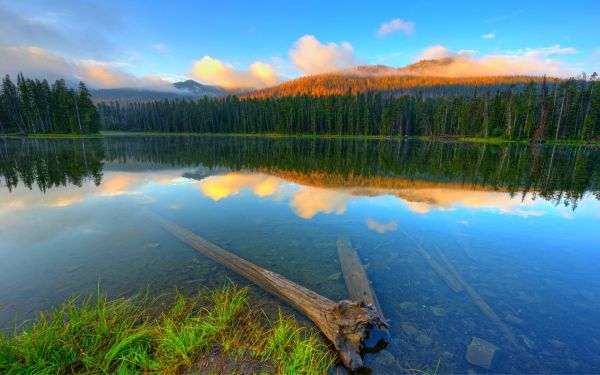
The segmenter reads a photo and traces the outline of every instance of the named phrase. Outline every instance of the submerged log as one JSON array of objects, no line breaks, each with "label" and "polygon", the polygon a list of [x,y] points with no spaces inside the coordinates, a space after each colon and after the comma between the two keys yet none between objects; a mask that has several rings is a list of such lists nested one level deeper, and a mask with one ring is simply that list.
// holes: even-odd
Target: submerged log
[{"label": "submerged log", "polygon": [[382,321],[386,321],[383,314],[381,307],[368,278],[364,267],[356,251],[353,247],[349,239],[345,237],[339,237],[336,243],[338,255],[342,272],[350,299],[356,301],[363,301],[375,307]]},{"label": "submerged log", "polygon": [[502,332],[507,341],[515,348],[520,350],[524,350],[519,344],[513,332],[501,319],[472,286],[466,282],[454,266],[444,254],[440,254],[440,257],[450,272],[462,285],[473,302],[488,319],[490,319]]},{"label": "submerged log", "polygon": [[344,300],[335,302],[287,279],[281,275],[256,265],[225,250],[213,243],[153,213],[147,213],[158,224],[181,240],[197,250],[205,256],[247,279],[268,292],[281,299],[310,319],[333,344],[338,351],[345,366],[349,369],[354,371],[364,367],[360,353],[365,340],[373,328],[384,329],[388,327],[387,323],[381,319],[375,306],[364,303]]},{"label": "submerged log", "polygon": [[455,293],[459,293],[463,291],[463,287],[459,281],[455,278],[443,267],[439,264],[423,246],[420,242],[418,242],[404,230],[401,229],[406,238],[407,238],[413,242],[417,251],[425,260],[430,266]]}]

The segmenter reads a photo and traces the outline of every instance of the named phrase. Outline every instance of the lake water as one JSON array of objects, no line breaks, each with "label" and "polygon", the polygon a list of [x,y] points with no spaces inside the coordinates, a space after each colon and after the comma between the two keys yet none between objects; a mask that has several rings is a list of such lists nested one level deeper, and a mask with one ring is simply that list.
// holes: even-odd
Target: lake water
[{"label": "lake water", "polygon": [[[155,294],[179,289],[191,294],[201,286],[217,286],[229,279],[245,282],[204,257],[149,220],[148,212],[156,213],[242,257],[337,301],[347,296],[336,250],[336,239],[346,235],[361,257],[390,327],[390,342],[385,351],[365,356],[374,373],[394,373],[416,369],[432,372],[439,360],[439,372],[570,373],[599,373],[600,365],[600,149],[588,147],[459,144],[448,142],[282,139],[174,136],[170,137],[113,137],[85,140],[34,140],[0,139],[0,325],[9,328],[34,317],[40,309],[59,304],[69,296],[94,290],[98,283],[113,295],[133,294],[148,285]],[[465,356],[474,336],[498,347],[489,370],[469,363]],[[448,274],[461,286],[455,292],[443,275]],[[275,306],[280,302],[272,298],[267,305]]]}]

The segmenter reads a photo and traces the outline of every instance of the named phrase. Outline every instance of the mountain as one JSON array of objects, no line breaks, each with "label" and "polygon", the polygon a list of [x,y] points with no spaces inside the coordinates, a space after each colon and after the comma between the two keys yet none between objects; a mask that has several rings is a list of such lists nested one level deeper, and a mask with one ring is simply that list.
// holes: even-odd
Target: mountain
[{"label": "mountain", "polygon": [[116,101],[123,102],[130,102],[147,101],[165,99],[198,99],[206,96],[211,97],[223,96],[228,94],[235,93],[221,87],[201,84],[193,80],[188,80],[180,82],[175,82],[172,87],[167,87],[164,91],[158,90],[134,88],[95,89],[91,90],[92,95],[95,101],[100,102]]},{"label": "mountain", "polygon": [[185,80],[187,81],[177,82],[172,85],[179,90],[190,94],[190,95],[203,97],[204,96],[219,96],[226,95],[231,92],[219,86],[214,86],[201,84],[193,80]]},{"label": "mountain", "polygon": [[515,85],[519,88],[532,81],[540,82],[543,77],[531,76],[471,76],[465,77],[445,76],[444,72],[449,71],[453,64],[460,61],[451,57],[435,60],[423,60],[413,64],[398,68],[380,65],[357,66],[334,72],[303,77],[288,81],[276,86],[250,92],[244,95],[245,98],[263,98],[302,95],[343,95],[349,92],[356,94],[375,91],[400,94],[413,94],[417,92],[432,96],[470,93],[475,89],[483,88],[500,89]]}]

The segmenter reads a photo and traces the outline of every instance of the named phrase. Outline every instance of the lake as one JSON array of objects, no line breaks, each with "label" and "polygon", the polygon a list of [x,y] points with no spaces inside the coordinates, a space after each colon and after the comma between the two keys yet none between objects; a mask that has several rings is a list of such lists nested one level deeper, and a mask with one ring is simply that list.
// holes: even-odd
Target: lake
[{"label": "lake", "polygon": [[[220,285],[229,279],[245,285],[241,278],[208,260],[150,220],[148,212],[162,216],[240,256],[334,300],[348,298],[336,250],[337,238],[348,237],[364,264],[385,315],[391,324],[389,345],[380,353],[366,354],[366,363],[376,373],[391,373],[411,369],[443,372],[564,373],[591,373],[600,371],[600,150],[595,147],[503,145],[446,142],[232,137],[113,136],[87,140],[0,139],[0,325],[8,330],[35,317],[38,311],[62,303],[67,297],[95,290],[99,284],[113,295],[132,295],[148,286],[156,295],[177,289],[192,294],[200,288]],[[489,370],[466,361],[468,347],[483,343],[485,350],[496,350]],[[281,303],[256,290],[252,292],[271,308]]]}]

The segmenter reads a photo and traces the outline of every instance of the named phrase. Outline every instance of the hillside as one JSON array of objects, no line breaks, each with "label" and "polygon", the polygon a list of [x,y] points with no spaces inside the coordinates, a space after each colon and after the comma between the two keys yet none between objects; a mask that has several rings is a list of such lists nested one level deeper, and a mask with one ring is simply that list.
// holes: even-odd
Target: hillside
[{"label": "hillside", "polygon": [[333,95],[342,95],[349,92],[358,93],[373,91],[380,91],[409,94],[421,90],[425,95],[432,96],[470,92],[474,87],[507,86],[514,84],[522,86],[532,81],[540,82],[543,77],[525,76],[492,76],[452,77],[440,75],[445,66],[452,64],[454,60],[450,58],[436,60],[425,60],[400,68],[395,68],[382,65],[360,66],[350,68],[336,72],[303,77],[286,82],[276,86],[254,91],[243,96],[247,98],[263,98],[302,95],[324,96]]}]

